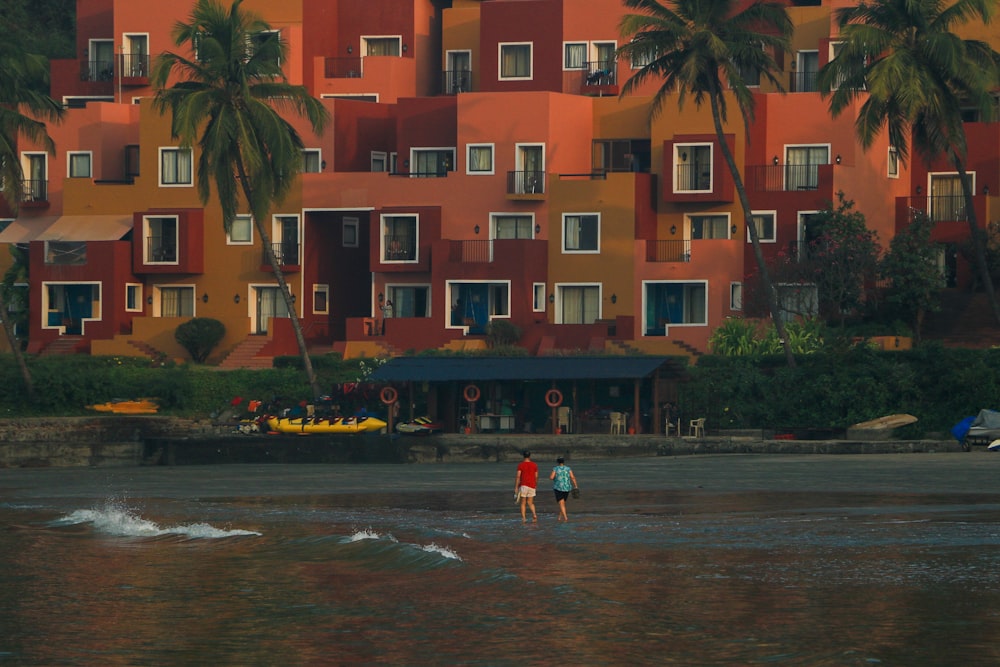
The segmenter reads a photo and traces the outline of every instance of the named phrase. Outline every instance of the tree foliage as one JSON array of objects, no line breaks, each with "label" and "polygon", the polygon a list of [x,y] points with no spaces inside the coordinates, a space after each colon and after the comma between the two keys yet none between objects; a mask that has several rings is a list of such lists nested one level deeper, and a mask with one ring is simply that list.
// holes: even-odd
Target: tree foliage
[{"label": "tree foliage", "polygon": [[889,284],[886,294],[886,300],[897,308],[908,319],[917,341],[921,339],[921,330],[925,314],[940,310],[940,290],[942,283],[942,276],[937,264],[937,247],[931,240],[931,234],[934,224],[923,211],[916,211],[910,224],[897,232],[880,264],[880,274]]},{"label": "tree foliage", "polygon": [[222,322],[214,318],[196,317],[178,326],[175,332],[175,339],[191,356],[195,362],[202,363],[206,360],[225,335],[226,329]]}]

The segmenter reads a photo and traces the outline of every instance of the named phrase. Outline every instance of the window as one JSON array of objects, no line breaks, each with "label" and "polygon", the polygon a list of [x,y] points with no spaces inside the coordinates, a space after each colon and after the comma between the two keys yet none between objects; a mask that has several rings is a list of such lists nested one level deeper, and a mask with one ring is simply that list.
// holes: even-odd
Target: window
[{"label": "window", "polygon": [[190,149],[170,148],[160,148],[160,186],[192,186],[192,153]]},{"label": "window", "polygon": [[131,312],[142,312],[142,285],[135,283],[127,283],[125,287],[125,310]]},{"label": "window", "polygon": [[416,177],[445,177],[448,171],[453,171],[455,160],[455,148],[445,149],[413,149],[411,155],[411,168],[410,175]]},{"label": "window", "polygon": [[[960,177],[957,173],[930,174],[930,217],[935,222],[966,221],[965,200]],[[968,178],[974,179],[976,172],[967,172]],[[970,182],[975,193],[974,180]]]},{"label": "window", "polygon": [[23,202],[41,202],[48,201],[47,192],[47,153],[40,153],[28,152],[22,154],[22,171],[24,178]]},{"label": "window", "polygon": [[813,317],[818,314],[818,294],[816,285],[809,283],[792,283],[775,285],[775,290],[782,321],[787,322],[793,321],[800,317]]},{"label": "window", "polygon": [[818,188],[818,166],[829,164],[829,146],[794,146],[786,148],[786,159],[785,174],[786,190],[814,190]]},{"label": "window", "polygon": [[429,300],[430,294],[430,287],[426,285],[415,286],[411,285],[391,285],[387,287],[388,299],[392,301],[393,307],[393,317],[425,318],[430,316]]},{"label": "window", "polygon": [[246,54],[248,60],[259,52],[265,44],[272,47],[271,54],[276,59],[280,59],[280,49],[274,48],[273,47],[277,47],[280,39],[280,31],[276,30],[266,30],[257,32],[250,36]]},{"label": "window", "polygon": [[299,252],[299,217],[294,215],[275,215],[273,219],[272,239],[274,256],[279,265],[300,265]]},{"label": "window", "polygon": [[227,245],[251,245],[253,242],[253,228],[252,217],[248,215],[237,215],[234,219],[227,235]]},{"label": "window", "polygon": [[888,146],[888,176],[891,178],[899,178],[899,158],[898,149],[894,146]]},{"label": "window", "polygon": [[564,324],[591,324],[600,318],[600,285],[558,285],[557,290],[558,302],[556,306],[557,323]]},{"label": "window", "polygon": [[504,214],[491,214],[491,228],[492,238],[499,239],[533,239],[534,215]]},{"label": "window", "polygon": [[688,191],[701,192],[712,192],[712,144],[679,144],[674,146],[675,182],[675,191],[680,192]]},{"label": "window", "polygon": [[665,336],[671,326],[707,326],[707,283],[703,281],[681,282],[643,282],[644,294],[643,330],[647,336]]},{"label": "window", "polygon": [[321,284],[313,284],[313,299],[312,312],[315,314],[325,314],[329,312],[329,285]]},{"label": "window", "polygon": [[449,327],[465,328],[469,333],[478,334],[485,333],[489,321],[495,317],[509,317],[510,309],[510,281],[500,282],[446,282],[446,294],[451,304]]},{"label": "window", "polygon": [[800,51],[797,55],[797,66],[796,71],[793,75],[793,87],[792,92],[815,92],[819,89],[817,87],[818,61],[818,51],[813,50],[811,51]]},{"label": "window", "polygon": [[730,310],[742,310],[743,283],[733,282],[730,286]]},{"label": "window", "polygon": [[488,175],[494,174],[493,154],[494,150],[494,144],[469,144],[467,147],[468,152],[467,159],[467,173],[471,174]]},{"label": "window", "polygon": [[600,224],[600,214],[593,213],[589,214],[563,214],[563,252],[568,253],[576,252],[583,253],[594,253],[599,252]]},{"label": "window", "polygon": [[371,172],[376,173],[387,171],[387,154],[382,151],[371,151]]},{"label": "window", "polygon": [[149,57],[148,34],[124,34],[121,57],[121,76],[131,78],[144,78],[149,76]]},{"label": "window", "polygon": [[359,219],[352,217],[345,217],[343,220],[343,226],[342,245],[345,247],[350,247],[354,248],[359,247]]},{"label": "window", "polygon": [[580,69],[585,69],[587,58],[587,43],[564,43],[564,61],[563,68],[567,70]]},{"label": "window", "polygon": [[533,283],[533,303],[532,308],[534,312],[544,312],[546,309],[545,283]]},{"label": "window", "polygon": [[595,172],[609,171],[614,172],[626,172],[630,171],[649,172],[651,163],[651,146],[649,140],[637,139],[597,139],[592,142],[592,167]]},{"label": "window", "polygon": [[92,152],[71,152],[67,154],[68,164],[68,174],[70,178],[92,178]]},{"label": "window", "polygon": [[723,215],[689,216],[691,230],[690,239],[728,239],[730,234],[728,213]]},{"label": "window", "polygon": [[91,39],[89,42],[89,57],[87,75],[89,81],[104,81],[109,82],[113,80],[114,76],[114,44],[112,40],[102,39]]},{"label": "window", "polygon": [[80,241],[45,241],[45,263],[51,265],[82,265],[87,263],[87,246],[86,242]]},{"label": "window", "polygon": [[[760,87],[761,71],[759,68],[749,63],[745,60],[740,60],[736,65],[741,79],[746,86],[751,87]],[[758,47],[763,51],[763,44],[758,43]]]},{"label": "window", "polygon": [[509,43],[499,45],[499,79],[530,79],[532,75],[532,43]]},{"label": "window", "polygon": [[[752,213],[752,222],[756,230],[759,242],[776,242],[775,217],[775,212],[771,212],[756,212]],[[750,242],[750,233],[748,229],[747,236],[747,241]]]},{"label": "window", "polygon": [[380,36],[378,37],[362,37],[362,42],[364,46],[364,55],[369,56],[400,56],[401,52],[401,36]]},{"label": "window", "polygon": [[383,241],[383,260],[391,262],[396,261],[417,261],[417,215],[382,215]]},{"label": "window", "polygon": [[303,173],[318,173],[322,171],[322,166],[321,151],[318,149],[303,149],[302,153],[303,161],[302,169]]},{"label": "window", "polygon": [[159,296],[159,317],[189,317],[194,316],[194,306],[195,302],[193,286],[162,286],[157,289]]},{"label": "window", "polygon": [[[657,55],[654,48],[642,49],[633,53],[631,61],[631,69],[640,69],[648,65],[654,61]],[[651,42],[645,42],[646,46]],[[635,41],[633,38],[633,44]]]},{"label": "window", "polygon": [[144,262],[149,264],[162,263],[178,263],[178,221],[176,217],[145,217],[143,221],[143,229],[145,244]]}]

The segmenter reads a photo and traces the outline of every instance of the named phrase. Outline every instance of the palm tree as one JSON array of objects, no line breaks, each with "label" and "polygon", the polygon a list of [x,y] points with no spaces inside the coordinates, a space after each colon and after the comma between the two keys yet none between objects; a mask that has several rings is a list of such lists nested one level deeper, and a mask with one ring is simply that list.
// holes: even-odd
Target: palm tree
[{"label": "palm tree", "polygon": [[[12,212],[16,215],[24,194],[24,177],[18,151],[18,141],[25,138],[54,155],[55,147],[47,131],[46,121],[57,122],[63,115],[63,107],[48,95],[49,73],[45,57],[27,53],[22,47],[9,41],[0,41],[0,182],[4,183],[3,194]],[[7,305],[11,302],[13,283],[5,280],[0,287],[0,317],[3,321],[4,330],[30,397],[34,391],[32,379],[14,332]]]},{"label": "palm tree", "polygon": [[767,303],[789,366],[794,367],[795,361],[760,245],[756,227],[752,222],[751,206],[739,168],[725,138],[724,125],[727,120],[727,97],[731,95],[742,114],[745,132],[753,118],[755,100],[743,77],[744,72],[757,72],[778,90],[783,89],[774,72],[781,72],[772,54],[788,48],[793,27],[784,6],[776,2],[756,1],[747,5],[739,0],[677,0],[665,4],[655,0],[624,0],[624,6],[641,12],[623,17],[619,31],[630,41],[618,49],[618,56],[643,64],[622,87],[622,96],[635,92],[648,78],[663,79],[651,105],[651,117],[658,115],[666,101],[676,92],[678,108],[682,108],[687,96],[692,96],[698,109],[707,100],[710,107],[718,144],[734,181],[747,226]]},{"label": "palm tree", "polygon": [[830,112],[836,117],[857,99],[863,99],[855,125],[861,144],[868,149],[884,128],[902,160],[908,159],[910,136],[914,149],[928,161],[944,154],[959,174],[977,267],[989,298],[995,318],[1000,322],[1000,313],[986,259],[985,244],[973,203],[973,193],[965,166],[967,147],[962,117],[963,108],[976,107],[985,119],[993,116],[996,103],[990,92],[1000,85],[1000,54],[983,41],[963,39],[951,31],[975,19],[988,25],[996,9],[996,0],[876,0],[837,10],[836,17],[843,45],[838,55],[820,70],[818,81],[821,91],[830,98]]},{"label": "palm tree", "polygon": [[[322,132],[329,117],[324,107],[301,86],[289,84],[280,67],[287,59],[287,43],[258,16],[241,8],[241,0],[235,0],[228,10],[216,0],[198,0],[187,22],[178,22],[172,34],[176,46],[190,45],[191,58],[168,51],[157,57],[152,73],[152,83],[156,90],[154,104],[160,113],[172,112],[172,133],[186,148],[198,141],[197,189],[203,204],[208,202],[213,185],[220,202],[224,227],[228,232],[243,200],[252,215],[267,260],[282,293],[314,398],[319,398],[320,391],[287,282],[272,247],[265,223],[272,204],[282,200],[301,170],[303,142],[281,112],[291,112],[306,118],[315,132]],[[167,80],[174,73],[180,80],[168,89]]]}]

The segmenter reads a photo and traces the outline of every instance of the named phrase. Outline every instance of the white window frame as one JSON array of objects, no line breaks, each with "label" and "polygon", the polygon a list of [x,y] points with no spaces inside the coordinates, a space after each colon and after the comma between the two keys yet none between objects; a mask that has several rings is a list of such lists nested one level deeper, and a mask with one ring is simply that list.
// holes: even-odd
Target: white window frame
[{"label": "white window frame", "polygon": [[[66,173],[68,178],[87,178],[91,179],[94,177],[93,172],[93,151],[67,151],[67,162]],[[86,157],[87,161],[88,175],[75,175],[73,172],[73,157]]]},{"label": "white window frame", "polygon": [[[254,226],[252,216],[248,214],[237,214],[234,219],[229,231],[226,234],[226,241],[227,245],[244,246],[253,245],[254,241]],[[236,226],[238,221],[240,225],[247,224],[248,238],[244,240],[240,239],[234,239],[233,234],[233,230]]]},{"label": "white window frame", "polygon": [[[498,68],[497,75],[499,81],[521,81],[533,79],[533,57],[534,55],[533,42],[500,42],[498,45]],[[504,49],[507,47],[528,47],[528,72],[527,76],[503,76],[503,63]]]},{"label": "white window frame", "polygon": [[142,77],[142,74],[137,74],[134,68],[130,71],[125,71],[125,60],[128,55],[134,55],[130,50],[133,38],[144,38],[146,51],[145,56],[147,59],[146,71],[144,76],[148,78],[152,67],[151,42],[149,33],[131,32],[123,32],[122,34],[120,60],[121,60],[121,70],[118,76],[125,78]]},{"label": "white window frame", "polygon": [[[600,254],[601,250],[601,245],[602,217],[600,212],[591,211],[589,212],[569,212],[561,214],[561,223],[560,228],[562,240],[562,254]],[[567,235],[566,230],[567,218],[572,217],[578,217],[582,218],[586,216],[595,216],[597,228],[596,231],[596,249],[571,249],[567,247]]]},{"label": "white window frame", "polygon": [[[687,229],[687,238],[694,240],[714,241],[723,240],[727,240],[732,238],[732,220],[731,213],[727,212],[704,212],[706,213],[689,214],[685,214],[685,225]],[[707,238],[703,237],[696,238],[694,235],[694,218],[723,218],[725,221],[724,225],[725,237],[711,237]]]},{"label": "white window frame", "polygon": [[[693,194],[704,193],[710,193],[714,191],[714,172],[715,166],[714,162],[715,158],[714,143],[710,142],[689,142],[687,143],[675,143],[673,153],[673,172],[672,184],[674,193],[689,193]],[[682,156],[698,148],[708,148],[709,160],[709,177],[707,189],[682,189],[678,187],[678,168],[683,164],[687,164],[688,160],[682,158]]]},{"label": "white window frame", "polygon": [[530,219],[530,239],[535,239],[535,214],[532,212],[525,212],[490,212],[489,217],[489,236],[491,240],[497,239],[497,218],[508,217],[521,217]]},{"label": "white window frame", "polygon": [[[420,214],[416,213],[401,213],[381,214],[379,222],[379,253],[380,263],[389,264],[412,264],[420,262]],[[385,224],[388,219],[394,219],[396,218],[412,218],[414,221],[414,254],[413,259],[387,259],[385,244],[386,230]]]},{"label": "white window frame", "polygon": [[[432,285],[428,283],[386,283],[385,288],[386,300],[393,300],[393,311],[392,318],[406,317],[410,317],[414,319],[430,319],[432,316],[432,300],[433,292]],[[406,289],[421,290],[425,292],[426,296],[426,314],[422,316],[410,316],[401,314],[398,305],[399,297],[393,298],[394,292],[399,289]]]},{"label": "white window frame", "polygon": [[[355,248],[359,247],[360,243],[359,232],[360,234],[360,220],[356,217],[344,217],[342,224],[342,243],[343,247]],[[353,228],[353,243],[349,237],[348,228]]]},{"label": "white window frame", "polygon": [[533,312],[545,312],[547,303],[546,290],[546,283],[542,282],[535,282],[532,286],[533,301],[532,308]]},{"label": "white window frame", "polygon": [[413,172],[412,170],[416,163],[416,157],[418,154],[431,153],[442,153],[446,152],[450,153],[449,168],[445,170],[445,174],[456,171],[456,148],[451,146],[431,147],[420,146],[420,147],[411,147],[409,161],[411,168],[410,177],[426,177],[431,178],[438,177],[437,173],[432,174],[425,172]]},{"label": "white window frame", "polygon": [[[312,289],[312,295],[311,308],[313,314],[328,314],[330,307],[330,289],[328,284],[313,284]],[[316,309],[316,296],[323,293],[325,299],[326,309]]]},{"label": "white window frame", "polygon": [[[387,34],[385,35],[362,35],[360,38],[360,47],[359,52],[362,57],[402,57],[404,52],[403,47],[402,34]],[[387,41],[395,39],[397,42],[397,49],[398,53],[396,55],[374,56],[369,56],[368,52],[369,40],[383,40]]]},{"label": "white window frame", "polygon": [[[473,143],[466,146],[466,173],[469,175],[494,175],[495,171],[495,144],[491,143]],[[486,169],[474,169],[473,166],[472,154],[475,149],[489,150],[489,167]]]},{"label": "white window frame", "polygon": [[742,303],[743,299],[743,282],[730,282],[730,310],[737,311],[742,311],[743,307]]},{"label": "white window frame", "polygon": [[[178,265],[180,262],[181,250],[179,237],[180,235],[180,220],[178,215],[147,215],[143,216],[142,221],[143,264],[150,265]],[[172,261],[159,261],[155,260],[149,256],[150,245],[149,240],[152,237],[150,223],[151,220],[164,220],[172,218],[175,222],[175,259]]]},{"label": "white window frame", "polygon": [[603,283],[597,282],[562,282],[553,284],[554,303],[554,314],[553,320],[555,324],[564,324],[562,307],[563,293],[563,288],[582,287],[596,287],[598,290],[598,312],[595,318],[595,322],[603,318]]},{"label": "white window frame", "polygon": [[[131,283],[127,282],[125,285],[125,301],[124,308],[126,312],[143,312],[143,283]],[[133,306],[129,307],[129,291],[133,292],[135,297]]]},{"label": "white window frame", "polygon": [[887,150],[887,177],[897,179],[900,177],[899,162],[899,153],[897,147],[890,145]]},{"label": "white window frame", "polygon": [[[304,148],[302,151],[303,158],[302,173],[321,173],[323,170],[323,165],[322,150],[319,148]],[[316,158],[315,162],[317,169],[313,171],[307,169],[307,156],[313,156],[314,154]]]},{"label": "white window frame", "polygon": [[[388,169],[388,154],[384,151],[371,151],[370,156],[370,168],[372,173],[385,173]],[[380,163],[382,168],[377,168]]]},{"label": "white window frame", "polygon": [[[74,281],[70,280],[54,281],[41,281],[41,298],[42,302],[41,317],[41,328],[63,332],[66,328],[63,323],[52,325],[48,324],[48,313],[60,310],[52,306],[49,301],[50,286],[84,285],[96,286],[96,297],[95,302],[96,306],[93,310],[90,317],[80,319],[81,332],[85,332],[87,322],[98,322],[103,320],[103,283],[98,281]],[[16,285],[23,286],[23,282]]]},{"label": "white window frame", "polygon": [[[194,171],[195,167],[193,159],[193,150],[190,148],[184,148],[176,146],[162,146],[158,148],[158,183],[159,187],[170,188],[189,188],[194,186]],[[165,154],[170,153],[175,153],[179,156],[185,152],[188,154],[190,162],[190,171],[189,175],[190,179],[188,182],[180,181],[168,183],[164,181],[164,166],[163,162]]]},{"label": "white window frame", "polygon": [[[772,220],[772,229],[773,235],[769,238],[759,235],[757,236],[760,243],[775,243],[777,235],[777,210],[755,210],[751,212],[751,216],[770,216]],[[748,225],[746,235],[747,243],[751,242],[750,234]],[[750,223],[750,224],[754,224],[752,217]]]},{"label": "white window frame", "polygon": [[669,335],[669,330],[676,327],[705,327],[709,326],[710,310],[710,288],[709,281],[693,279],[688,280],[682,279],[680,280],[643,280],[641,285],[642,311],[641,331],[643,335],[660,339],[660,335],[652,335],[645,332],[658,327],[653,327],[646,321],[647,313],[647,298],[649,293],[648,286],[668,283],[684,285],[702,285],[704,293],[703,313],[705,318],[703,322],[671,322],[666,325],[664,335]]},{"label": "white window frame", "polygon": [[277,213],[272,215],[271,242],[272,246],[285,244],[283,220],[287,219],[294,218],[296,225],[296,242],[297,263],[293,262],[286,262],[282,256],[281,264],[301,265],[305,251],[304,237],[301,216],[293,213]]},{"label": "white window frame", "polygon": [[[469,280],[455,279],[445,281],[445,294],[449,304],[455,304],[456,300],[455,290],[456,286],[471,284],[505,285],[506,295],[504,314],[499,314],[488,313],[487,323],[497,319],[510,319],[512,308],[512,280]],[[445,314],[446,329],[452,329],[468,331],[469,327],[464,324],[452,324],[452,305]],[[428,301],[428,308],[430,311],[430,301]]]},{"label": "white window frame", "polygon": [[[649,53],[651,54],[646,54],[644,58],[640,58],[638,59],[632,58],[630,64],[630,68],[634,70],[641,69],[654,61],[656,57],[655,54]],[[632,41],[635,42],[634,38]]]},{"label": "white window frame", "polygon": [[152,317],[160,318],[167,317],[189,317],[187,315],[173,316],[164,316],[162,313],[162,302],[161,298],[163,289],[178,289],[190,291],[192,303],[192,314],[190,317],[197,317],[198,301],[196,294],[194,284],[163,284],[153,286],[151,295],[153,299],[151,311]]}]

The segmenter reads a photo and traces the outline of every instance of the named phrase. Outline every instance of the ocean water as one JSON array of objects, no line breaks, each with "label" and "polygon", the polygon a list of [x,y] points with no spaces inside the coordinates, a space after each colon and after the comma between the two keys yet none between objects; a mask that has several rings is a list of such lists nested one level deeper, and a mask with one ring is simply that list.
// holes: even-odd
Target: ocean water
[{"label": "ocean water", "polygon": [[407,465],[241,465],[104,469],[0,469],[0,665],[581,665],[1000,665],[1000,454],[974,453],[834,456],[696,456],[618,461],[569,461],[582,487],[581,499],[569,501],[570,523],[559,524],[547,477],[551,462],[540,462],[539,524],[522,524],[511,495],[515,464]]}]

